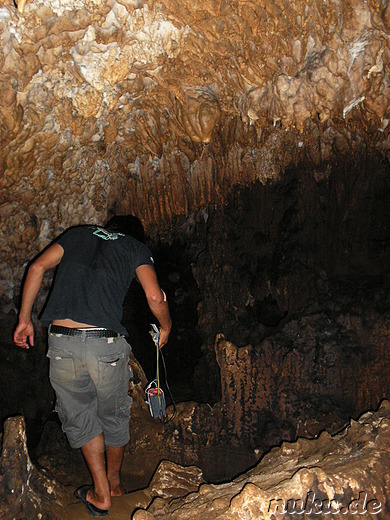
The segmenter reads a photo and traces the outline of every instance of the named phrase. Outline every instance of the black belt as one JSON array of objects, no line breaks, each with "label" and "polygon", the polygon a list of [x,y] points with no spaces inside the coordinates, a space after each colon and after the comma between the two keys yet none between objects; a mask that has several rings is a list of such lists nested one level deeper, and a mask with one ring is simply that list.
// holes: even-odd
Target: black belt
[{"label": "black belt", "polygon": [[119,337],[120,335],[115,331],[107,329],[101,328],[95,328],[91,329],[87,328],[70,328],[62,326],[55,325],[51,325],[50,329],[50,333],[65,335],[69,336],[98,337],[110,338],[113,337]]}]

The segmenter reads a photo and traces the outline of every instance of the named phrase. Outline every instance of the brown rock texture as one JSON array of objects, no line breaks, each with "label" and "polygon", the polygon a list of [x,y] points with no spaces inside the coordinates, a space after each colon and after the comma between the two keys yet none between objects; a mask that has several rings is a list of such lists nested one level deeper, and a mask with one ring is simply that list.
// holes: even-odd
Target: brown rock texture
[{"label": "brown rock texture", "polygon": [[[365,492],[372,508],[380,501],[382,519],[388,510],[388,404],[331,438],[349,421],[390,395],[388,278],[379,291],[360,284],[362,276],[385,276],[389,263],[388,197],[390,94],[389,61],[390,7],[387,0],[237,0],[50,0],[0,0],[0,301],[7,313],[15,311],[26,263],[70,224],[102,223],[113,214],[136,213],[152,236],[171,242],[179,231],[187,249],[198,292],[198,329],[204,341],[204,357],[193,375],[198,389],[215,389],[212,404],[185,402],[167,408],[170,420],[165,426],[149,417],[144,401],[146,377],[135,359],[131,440],[124,461],[146,488],[151,472],[162,462],[150,487],[138,501],[143,508],[154,498],[151,509],[137,512],[135,518],[261,518],[266,504],[282,508],[290,498],[319,497],[339,500],[347,508]],[[62,489],[49,494],[47,482],[30,461],[21,417],[6,422],[1,463],[1,515],[54,518],[61,514]],[[48,415],[49,389],[41,391],[35,407],[35,389],[25,398],[25,387],[47,375],[43,355],[46,343],[42,335],[35,355],[2,349],[0,360],[7,392],[18,378],[12,401],[0,394],[2,414],[23,413],[38,432]],[[328,433],[311,442],[302,439],[272,451],[254,471],[223,486],[201,485],[199,492],[179,501],[174,498],[195,490],[202,480],[224,481],[254,465],[263,453],[279,442],[318,436],[325,427]],[[47,469],[57,470],[67,454],[54,443],[39,459]],[[339,291],[332,279],[349,279],[353,289]],[[199,240],[192,245],[193,231],[200,222]],[[6,316],[7,341],[12,324]]]},{"label": "brown rock texture", "polygon": [[5,520],[16,518],[34,518],[60,520],[67,517],[64,513],[64,508],[67,502],[67,494],[65,489],[57,482],[47,477],[32,464],[27,450],[24,417],[19,416],[7,419],[4,428],[4,433],[2,439],[2,448],[0,460],[0,519]]},{"label": "brown rock texture", "polygon": [[162,461],[156,471],[148,488],[149,493],[153,497],[159,497],[167,500],[187,495],[191,492],[196,492],[200,485],[204,483],[201,470],[195,466],[183,468],[169,461]]},{"label": "brown rock texture", "polygon": [[10,0],[0,1],[0,123],[1,295],[3,302],[12,301],[23,273],[22,266],[64,228],[73,224],[105,221],[112,213],[135,212],[152,231],[157,225],[169,232],[172,217],[187,214],[208,203],[221,203],[234,185],[279,178],[288,167],[311,158],[314,166],[337,160],[338,154],[388,158],[389,78],[389,5],[385,0],[347,2],[339,0],[284,1],[188,1],[82,0],[20,0],[16,5]]},{"label": "brown rock texture", "polygon": [[[110,514],[119,520],[131,517],[135,520],[162,519],[263,519],[289,518],[293,515],[315,515],[321,518],[331,514],[356,515],[372,514],[380,520],[387,520],[390,501],[390,486],[388,470],[390,462],[390,403],[385,400],[376,412],[367,412],[340,432],[332,435],[324,431],[316,438],[311,440],[299,438],[294,444],[285,442],[271,450],[256,466],[229,482],[222,484],[204,483],[199,468],[180,466],[169,461],[163,461],[156,470],[148,488],[115,499]],[[70,491],[38,470],[31,462],[27,453],[23,417],[14,417],[6,422],[0,461],[1,519],[22,518],[62,519],[69,518],[89,518],[82,506],[71,498]]]},{"label": "brown rock texture", "polygon": [[[132,362],[136,377],[129,390],[134,400],[130,424],[131,438],[126,455],[129,466],[140,468],[140,472],[156,467],[160,460],[170,460],[180,465],[201,467],[205,481],[217,482],[232,478],[254,464],[268,450],[284,441],[295,441],[298,437],[313,438],[326,429],[331,435],[339,432],[351,418],[358,418],[367,408],[376,409],[381,401],[390,394],[390,354],[388,349],[390,324],[389,280],[383,279],[380,287],[373,288],[365,283],[338,293],[333,286],[331,295],[315,300],[285,321],[278,331],[255,344],[236,345],[218,333],[214,347],[219,370],[220,399],[213,405],[191,402],[181,402],[167,407],[167,422],[163,424],[150,416],[145,400],[146,379],[138,364]],[[214,381],[211,370],[204,365],[194,375],[198,386],[206,385],[206,379]],[[145,469],[145,458],[150,464]]]},{"label": "brown rock texture", "polygon": [[366,515],[381,519],[388,518],[390,502],[390,483],[388,469],[390,462],[390,405],[388,401],[384,401],[378,411],[364,414],[357,421],[353,421],[341,432],[333,436],[324,431],[316,440],[299,439],[296,443],[285,443],[273,449],[252,469],[230,482],[219,485],[202,484],[197,492],[176,500],[156,500],[145,510],[136,511],[132,516],[133,520],[166,519],[177,520],[189,518],[211,520],[252,520],[269,520],[306,517],[326,518],[330,515]]}]

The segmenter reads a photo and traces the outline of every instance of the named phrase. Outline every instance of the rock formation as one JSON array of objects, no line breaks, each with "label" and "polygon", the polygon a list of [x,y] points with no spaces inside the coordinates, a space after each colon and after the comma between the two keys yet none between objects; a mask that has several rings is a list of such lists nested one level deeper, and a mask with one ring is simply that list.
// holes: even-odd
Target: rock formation
[{"label": "rock formation", "polygon": [[[381,520],[387,518],[390,505],[390,486],[388,470],[390,459],[389,431],[390,427],[390,405],[388,401],[384,401],[378,411],[366,413],[339,433],[332,436],[325,432],[313,440],[300,439],[294,443],[284,443],[270,451],[254,468],[236,478],[231,482],[218,485],[203,483],[200,471],[195,468],[186,468],[164,462],[160,464],[147,489],[115,499],[111,512],[119,520],[131,517],[135,520],[162,519],[255,519],[291,518],[293,514],[318,515],[339,514],[370,514]],[[1,519],[20,518],[64,519],[71,518],[84,518],[82,506],[73,502],[62,486],[46,477],[31,464],[26,449],[23,418],[19,417],[7,420],[3,442],[0,485],[1,493]]]},{"label": "rock formation", "polygon": [[63,488],[47,477],[32,464],[27,450],[24,418],[19,416],[7,420],[2,439],[2,449],[0,461],[0,487],[1,491],[0,506],[0,519],[7,520],[14,518],[50,518],[59,520],[63,518],[62,513],[63,509],[66,505],[66,495]]},{"label": "rock formation", "polygon": [[[354,288],[348,297],[344,286],[339,294],[334,286],[330,296],[314,301],[286,320],[276,333],[258,342],[237,347],[221,334],[217,335],[214,346],[220,377],[217,385],[221,392],[221,399],[213,406],[191,403],[178,403],[174,418],[158,433],[160,440],[155,442],[155,448],[164,447],[160,455],[183,465],[194,463],[202,468],[206,479],[215,481],[229,478],[253,464],[266,451],[282,441],[292,441],[298,437],[312,438],[325,429],[330,433],[340,431],[351,417],[356,418],[368,407],[374,409],[390,392],[390,359],[388,349],[388,335],[390,319],[389,280],[382,279],[382,287],[374,289],[365,283]],[[212,378],[212,371],[203,364],[201,369],[196,369],[195,380],[199,386],[207,386],[207,378]],[[134,450],[141,435],[136,425],[143,422],[135,420],[130,450]]]},{"label": "rock formation", "polygon": [[197,492],[176,500],[155,499],[147,510],[139,510],[132,516],[134,520],[170,519],[176,520],[189,518],[231,520],[247,519],[260,520],[281,518],[285,520],[293,515],[317,515],[324,519],[330,514],[354,515],[367,513],[381,519],[388,518],[390,481],[387,467],[390,462],[389,445],[390,409],[387,400],[377,412],[364,414],[357,422],[353,421],[346,429],[332,437],[325,431],[316,439],[311,441],[300,439],[295,443],[285,443],[269,452],[257,466],[228,483],[219,485],[202,484]]},{"label": "rock formation", "polygon": [[[15,351],[11,341],[26,264],[69,225],[104,222],[114,214],[137,213],[146,228],[175,323],[166,359],[177,405],[168,407],[170,421],[165,426],[149,417],[143,390],[155,367],[150,360],[149,318],[134,287],[125,305],[124,319],[131,332],[136,378],[131,387],[134,399],[131,442],[125,456],[128,484],[135,480],[143,491],[129,498],[125,518],[138,507],[136,518],[197,516],[215,518],[240,518],[240,513],[256,518],[264,504],[280,507],[291,497],[339,499],[343,506],[362,508],[360,491],[368,492],[364,507],[381,505],[378,519],[388,513],[388,445],[382,433],[388,431],[388,404],[337,435],[346,424],[390,396],[390,363],[388,350],[390,233],[389,218],[389,60],[390,4],[388,0],[267,0],[107,0],[0,0],[0,344],[0,417],[16,416],[4,426],[0,478],[2,515],[56,518],[69,498],[69,489],[88,478],[77,455],[70,452],[51,413],[53,396],[47,380],[46,339],[36,320],[52,281],[48,274],[33,314],[37,329],[37,346],[28,352]],[[265,452],[284,441],[251,472],[235,477],[257,463]],[[353,461],[366,464],[361,472]],[[165,483],[175,481],[173,492]],[[217,484],[236,477],[232,484]]]},{"label": "rock formation", "polygon": [[279,178],[290,167],[309,163],[319,177],[342,158],[357,156],[388,160],[389,53],[390,7],[386,0],[332,1],[188,1],[164,0],[157,2],[132,0],[20,1],[2,0],[0,10],[0,107],[1,233],[2,251],[0,288],[3,301],[12,300],[23,273],[22,265],[68,225],[104,221],[110,213],[137,213],[150,230],[158,228],[168,234],[173,216],[186,215],[209,203],[222,203],[233,186]]}]

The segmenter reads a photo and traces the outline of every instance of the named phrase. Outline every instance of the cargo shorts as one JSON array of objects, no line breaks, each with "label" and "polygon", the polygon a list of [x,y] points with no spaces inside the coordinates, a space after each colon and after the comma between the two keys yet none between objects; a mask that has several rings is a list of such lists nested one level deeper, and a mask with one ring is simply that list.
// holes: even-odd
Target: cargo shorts
[{"label": "cargo shorts", "polygon": [[56,409],[64,431],[72,448],[80,448],[103,432],[106,445],[114,447],[124,446],[129,440],[129,427],[130,411],[132,400],[128,393],[132,372],[129,362],[131,347],[123,336],[116,338],[85,338],[49,333],[49,347],[47,355],[50,360],[49,378],[57,398]]}]

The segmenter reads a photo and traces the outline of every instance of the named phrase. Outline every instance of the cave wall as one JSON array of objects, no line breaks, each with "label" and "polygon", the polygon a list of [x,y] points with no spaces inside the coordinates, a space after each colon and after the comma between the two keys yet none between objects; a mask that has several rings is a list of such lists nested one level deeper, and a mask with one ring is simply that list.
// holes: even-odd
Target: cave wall
[{"label": "cave wall", "polygon": [[192,270],[201,296],[198,308],[198,324],[202,337],[212,344],[217,333],[222,332],[230,339],[240,345],[250,342],[257,344],[289,314],[293,313],[319,294],[329,294],[329,281],[335,280],[362,279],[387,274],[390,261],[390,223],[389,218],[390,192],[388,163],[384,161],[365,160],[360,157],[345,157],[332,167],[327,162],[314,170],[304,164],[285,172],[281,180],[234,190],[223,206],[215,211],[211,206],[197,225],[193,237],[203,243],[203,249],[195,252]]},{"label": "cave wall", "polygon": [[332,295],[308,305],[293,317],[275,334],[267,338],[257,346],[248,345],[238,347],[219,335],[215,344],[216,357],[222,373],[222,389],[221,408],[223,412],[225,430],[234,446],[244,445],[265,449],[282,440],[316,436],[323,429],[334,433],[340,430],[348,417],[356,418],[368,408],[375,408],[390,393],[390,358],[386,347],[388,340],[390,302],[388,297],[389,283],[388,277],[379,288],[367,282],[353,287],[334,287]]},{"label": "cave wall", "polygon": [[[316,336],[294,316],[315,295],[331,296],[333,280],[372,274],[379,278],[387,271],[389,230],[387,221],[389,156],[389,55],[390,3],[384,0],[356,1],[221,1],[63,0],[0,0],[0,246],[0,300],[6,312],[16,310],[21,282],[28,261],[69,225],[104,221],[114,213],[138,213],[151,236],[167,245],[184,244],[186,261],[192,263],[196,286],[192,301],[199,300],[197,329],[205,343],[205,362],[195,369],[196,386],[207,389],[203,401],[222,399],[222,405],[202,405],[193,416],[193,432],[178,426],[176,437],[186,445],[180,456],[188,462],[194,454],[194,443],[202,446],[224,442],[230,448],[238,443],[237,422],[249,451],[263,438],[263,448],[275,442],[273,423],[275,406],[282,422],[275,424],[287,439],[298,431],[311,433],[331,420],[328,408],[314,407],[325,398],[316,376],[332,383],[333,366],[341,366],[336,396],[326,396],[328,406],[340,405],[340,396],[347,398],[335,424],[363,405],[373,407],[380,398],[381,350],[386,343],[386,324],[378,335],[378,352],[367,362],[363,343],[372,341],[364,325],[352,340],[346,332],[342,337],[346,352],[356,357],[359,377],[375,382],[371,388],[361,385],[355,397],[356,375],[343,368],[350,360],[335,342],[319,349]],[[318,400],[309,402],[310,420],[320,422],[302,429],[286,415],[306,412],[286,380],[300,365],[307,373],[305,392]],[[247,384],[250,393],[259,388],[258,380],[274,374],[278,376],[277,402],[257,397],[243,395],[243,410],[234,408],[231,397]],[[234,387],[228,391],[231,361],[213,350],[215,334],[224,333],[237,360]],[[168,277],[169,299],[183,299],[178,284]],[[306,327],[311,351],[307,356],[296,330]],[[22,368],[22,377],[35,365],[43,376],[47,367],[31,359]],[[367,309],[340,326],[342,331],[367,317]],[[263,356],[270,373],[259,374],[255,359]],[[330,309],[337,338],[340,313]],[[385,318],[368,314],[372,329]],[[5,370],[15,358],[1,351]],[[268,339],[283,325],[286,338]],[[21,397],[16,409],[32,417]],[[245,430],[248,417],[257,424],[253,432]],[[180,334],[189,345],[183,319]],[[213,428],[222,428],[227,438],[218,437]],[[47,400],[38,411],[46,418]],[[235,416],[233,425],[223,406]],[[170,452],[179,453],[174,440]],[[280,355],[276,369],[272,357]],[[199,459],[209,456],[200,449]],[[319,316],[319,328],[327,317]],[[44,293],[36,307],[42,307]]]},{"label": "cave wall", "polygon": [[26,1],[0,0],[0,167],[1,213],[0,236],[2,253],[0,294],[3,304],[15,301],[26,262],[64,228],[73,224],[105,221],[112,213],[134,212],[140,216],[150,232],[173,236],[172,217],[187,214],[210,203],[221,204],[234,185],[279,178],[289,169],[309,157],[314,167],[325,162],[333,163],[340,152],[348,156],[362,153],[388,158],[389,49],[390,7],[386,0],[350,2],[340,1],[211,1],[181,2],[166,0],[159,2],[128,0]]},{"label": "cave wall", "polygon": [[[339,432],[352,418],[356,420],[366,409],[375,409],[390,394],[390,355],[388,347],[390,324],[390,279],[387,275],[373,279],[333,283],[329,285],[330,292],[317,297],[285,320],[274,333],[255,344],[236,345],[221,334],[217,335],[213,348],[219,371],[220,397],[213,405],[193,402],[179,402],[167,408],[167,421],[164,425],[149,416],[144,404],[145,377],[137,364],[133,366],[137,378],[130,391],[135,403],[130,423],[131,439],[128,449],[130,455],[147,452],[158,460],[168,459],[185,466],[194,464],[201,468],[207,481],[223,481],[230,479],[255,463],[266,451],[284,441],[294,441],[299,437],[314,438],[324,430],[332,434]],[[196,374],[197,388],[216,385],[211,366],[204,364]]]}]

